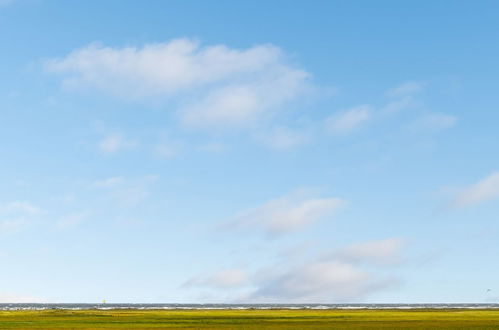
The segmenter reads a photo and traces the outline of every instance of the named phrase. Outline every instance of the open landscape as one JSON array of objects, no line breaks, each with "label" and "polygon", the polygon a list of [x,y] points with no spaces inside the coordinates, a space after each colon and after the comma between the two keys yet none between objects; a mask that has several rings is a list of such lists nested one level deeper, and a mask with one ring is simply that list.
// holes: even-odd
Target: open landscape
[{"label": "open landscape", "polygon": [[54,310],[32,311],[0,311],[0,329],[156,329],[160,328],[175,329],[312,329],[412,329],[499,329],[499,310],[437,310],[418,309],[414,310]]},{"label": "open landscape", "polygon": [[174,329],[219,330],[296,329],[499,329],[499,0],[313,0],[217,0],[82,0],[0,0],[0,325],[1,329]]}]

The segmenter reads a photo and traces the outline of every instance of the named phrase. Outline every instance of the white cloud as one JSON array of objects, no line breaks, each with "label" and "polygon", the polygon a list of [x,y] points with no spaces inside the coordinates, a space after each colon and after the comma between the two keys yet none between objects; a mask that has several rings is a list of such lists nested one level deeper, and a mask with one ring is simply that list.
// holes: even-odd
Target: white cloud
[{"label": "white cloud", "polygon": [[325,257],[319,257],[305,262],[284,267],[280,271],[270,270],[264,270],[256,279],[256,290],[249,295],[249,300],[271,302],[286,301],[305,302],[356,301],[377,291],[389,288],[398,284],[399,280],[392,277],[380,277],[376,272],[376,267],[391,267],[399,263],[402,259],[400,253],[405,241],[397,238],[375,241],[370,241],[353,244],[339,250],[327,253]]},{"label": "white cloud", "polygon": [[334,256],[343,260],[354,263],[365,262],[380,265],[390,265],[400,263],[402,260],[400,252],[405,243],[401,238],[391,238],[389,239],[364,242],[348,246],[334,253]]},{"label": "white cloud", "polygon": [[249,74],[261,71],[262,69],[279,61],[282,56],[280,49],[270,45],[263,45],[244,50],[231,49],[223,45],[200,47],[199,43],[188,39],[176,39],[169,42],[145,45],[141,48],[134,47],[118,48],[105,47],[94,44],[74,51],[65,58],[51,60],[46,63],[46,67],[50,71],[61,73],[69,76],[66,81],[81,84],[88,84],[101,89],[118,93],[128,93],[144,95],[157,94],[170,94],[195,87],[230,79],[239,74]]},{"label": "white cloud", "polygon": [[361,242],[326,254],[326,257],[313,257],[297,263],[291,258],[281,254],[279,259],[270,267],[261,268],[252,273],[248,273],[240,269],[222,271],[210,276],[196,277],[188,281],[184,287],[204,287],[216,290],[230,290],[234,295],[228,299],[237,302],[266,303],[274,303],[278,302],[295,303],[343,302],[358,301],[373,293],[394,287],[400,283],[399,279],[393,276],[388,277],[379,272],[380,268],[393,267],[402,259],[400,255],[403,244],[403,239],[394,238],[377,241]]},{"label": "white cloud", "polygon": [[228,127],[232,128],[250,125],[263,118],[271,118],[287,102],[291,101],[306,90],[306,83],[307,73],[286,69],[273,73],[269,73],[255,81],[244,83],[231,84],[211,90],[204,97],[194,104],[180,110],[180,115],[184,124],[191,126]]},{"label": "white cloud", "polygon": [[310,140],[310,136],[305,132],[300,131],[292,130],[286,127],[280,126],[271,129],[264,134],[259,134],[256,138],[264,144],[274,149],[285,150],[290,149],[301,146],[305,144]]},{"label": "white cloud", "polygon": [[415,94],[421,92],[423,89],[423,84],[419,82],[409,81],[411,82],[406,82],[396,87],[387,90],[385,94],[390,97],[402,97]]},{"label": "white cloud", "polygon": [[359,299],[371,292],[379,286],[369,273],[352,264],[336,260],[333,261],[313,261],[295,266],[288,269],[276,276],[266,279],[259,283],[258,288],[247,298],[252,301],[267,302],[310,302],[333,301],[350,301]]},{"label": "white cloud", "polygon": [[124,138],[121,134],[114,133],[109,135],[102,140],[98,144],[98,148],[101,152],[106,153],[114,153],[121,150],[125,150],[133,148],[137,146],[138,142],[134,140],[128,140]]},{"label": "white cloud", "polygon": [[385,92],[385,95],[393,99],[387,104],[381,108],[381,113],[388,114],[392,114],[408,108],[412,108],[417,107],[418,103],[415,99],[415,95],[419,93],[423,90],[423,84],[418,82],[406,82],[398,86],[390,89]]},{"label": "white cloud", "polygon": [[476,183],[462,190],[454,199],[452,203],[454,207],[462,208],[475,206],[489,201],[499,199],[499,172],[495,172]]},{"label": "white cloud", "polygon": [[455,116],[438,113],[431,113],[426,115],[421,118],[413,125],[413,129],[420,130],[424,130],[437,131],[447,129],[452,127],[456,124],[458,120]]},{"label": "white cloud", "polygon": [[229,227],[253,228],[262,229],[268,233],[274,235],[282,234],[293,231],[333,214],[337,209],[345,203],[342,199],[336,198],[305,198],[302,196],[291,194],[268,202],[260,206],[242,213],[238,215],[227,224]]},{"label": "white cloud", "polygon": [[358,128],[363,125],[371,119],[372,113],[372,107],[368,105],[362,105],[357,107],[356,107],[334,114],[326,119],[326,127],[328,131],[334,134],[345,134],[350,132]]},{"label": "white cloud", "polygon": [[224,45],[200,46],[197,42],[187,39],[177,39],[164,43],[151,44],[138,48],[134,47],[116,48],[92,45],[74,51],[66,57],[47,61],[45,66],[48,71],[64,75],[64,84],[74,86],[90,86],[122,97],[141,99],[153,97],[177,97],[190,102],[182,106],[178,112],[183,123],[192,126],[235,126],[245,125],[275,112],[283,105],[299,96],[308,88],[308,73],[289,63],[286,55],[278,48],[272,45],[258,45],[244,50],[232,49]]}]

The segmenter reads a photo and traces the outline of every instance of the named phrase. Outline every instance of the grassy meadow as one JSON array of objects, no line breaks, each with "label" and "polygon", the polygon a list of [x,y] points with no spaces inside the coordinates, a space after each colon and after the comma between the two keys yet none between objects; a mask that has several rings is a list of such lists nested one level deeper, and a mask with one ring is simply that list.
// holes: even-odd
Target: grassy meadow
[{"label": "grassy meadow", "polygon": [[62,310],[46,310],[42,311],[0,311],[0,329],[161,329],[285,329],[499,329],[499,310],[80,310],[76,311]]}]

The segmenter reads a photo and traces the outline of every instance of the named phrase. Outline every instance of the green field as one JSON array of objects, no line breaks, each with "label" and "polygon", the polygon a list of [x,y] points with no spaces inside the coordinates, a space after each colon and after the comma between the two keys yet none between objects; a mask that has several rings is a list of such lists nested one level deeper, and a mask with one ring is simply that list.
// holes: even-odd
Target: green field
[{"label": "green field", "polygon": [[141,310],[81,310],[77,311],[59,310],[47,310],[43,311],[0,311],[0,329],[156,329],[161,328],[174,329],[334,329],[499,329],[499,310]]}]

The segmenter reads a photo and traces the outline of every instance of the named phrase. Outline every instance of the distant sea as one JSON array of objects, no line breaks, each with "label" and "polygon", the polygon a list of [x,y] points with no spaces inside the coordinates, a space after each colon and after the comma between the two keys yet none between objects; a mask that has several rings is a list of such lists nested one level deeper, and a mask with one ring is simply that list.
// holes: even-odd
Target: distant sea
[{"label": "distant sea", "polygon": [[0,305],[0,310],[77,310],[98,309],[103,310],[120,309],[153,310],[151,309],[178,310],[226,309],[241,310],[260,309],[260,310],[269,309],[366,309],[499,309],[499,303],[452,303],[448,304],[440,303],[418,304],[138,304],[102,303],[93,304],[88,302],[83,304],[77,303],[14,303],[10,304],[4,303]]}]

